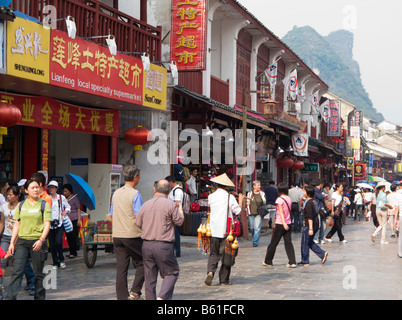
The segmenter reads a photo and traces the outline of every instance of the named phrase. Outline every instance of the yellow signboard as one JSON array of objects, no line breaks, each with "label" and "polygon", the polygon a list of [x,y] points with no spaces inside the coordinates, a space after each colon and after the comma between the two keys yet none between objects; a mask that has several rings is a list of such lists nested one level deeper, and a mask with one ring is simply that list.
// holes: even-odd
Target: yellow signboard
[{"label": "yellow signboard", "polygon": [[143,101],[143,105],[149,107],[156,109],[162,110],[166,110],[167,88],[167,71],[165,68],[152,64],[151,63],[149,71],[145,72],[144,80]]},{"label": "yellow signboard", "polygon": [[15,22],[7,21],[7,74],[49,84],[50,28],[42,26],[40,24],[16,17]]}]

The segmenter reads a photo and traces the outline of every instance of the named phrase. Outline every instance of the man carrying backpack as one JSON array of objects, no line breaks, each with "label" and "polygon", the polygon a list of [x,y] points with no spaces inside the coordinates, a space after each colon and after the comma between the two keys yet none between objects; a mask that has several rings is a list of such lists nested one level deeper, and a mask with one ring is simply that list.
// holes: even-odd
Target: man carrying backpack
[{"label": "man carrying backpack", "polygon": [[[181,203],[183,206],[184,199],[184,195],[185,197],[184,191],[176,182],[176,180],[174,176],[169,176],[164,179],[169,182],[171,189],[170,194],[169,192],[168,199],[169,199],[175,202],[177,206],[178,207],[179,207]],[[180,228],[179,226],[175,226],[175,245],[174,245],[176,252],[176,257],[180,257],[181,255],[180,234]]]}]

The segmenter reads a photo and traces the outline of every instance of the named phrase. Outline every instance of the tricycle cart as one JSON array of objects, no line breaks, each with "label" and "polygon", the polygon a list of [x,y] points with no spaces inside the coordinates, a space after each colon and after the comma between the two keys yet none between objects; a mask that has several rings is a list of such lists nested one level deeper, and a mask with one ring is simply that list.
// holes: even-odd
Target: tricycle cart
[{"label": "tricycle cart", "polygon": [[[104,221],[100,221],[95,224],[83,227],[84,235],[83,254],[85,263],[88,268],[94,267],[97,257],[97,250],[105,250],[106,253],[113,253],[113,245],[111,231],[111,227],[111,223]],[[100,228],[104,229],[105,224],[110,230],[100,230]]]}]

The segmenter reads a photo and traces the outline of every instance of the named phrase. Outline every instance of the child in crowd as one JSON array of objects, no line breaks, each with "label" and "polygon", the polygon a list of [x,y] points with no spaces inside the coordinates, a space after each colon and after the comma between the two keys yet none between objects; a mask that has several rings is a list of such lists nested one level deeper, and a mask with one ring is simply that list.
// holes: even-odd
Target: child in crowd
[{"label": "child in crowd", "polygon": [[[3,277],[2,270],[0,267],[0,300],[2,300],[4,299],[3,284]],[[7,253],[0,247],[0,258],[4,259],[8,259],[11,255]]]}]

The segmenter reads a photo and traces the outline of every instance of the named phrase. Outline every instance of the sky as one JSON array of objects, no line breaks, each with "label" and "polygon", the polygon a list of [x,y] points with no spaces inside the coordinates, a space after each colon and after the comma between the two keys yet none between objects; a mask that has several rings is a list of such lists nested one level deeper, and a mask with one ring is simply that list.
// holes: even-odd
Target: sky
[{"label": "sky", "polygon": [[315,29],[321,36],[326,36],[331,32],[342,29],[350,30],[354,35],[354,59],[359,63],[363,85],[368,93],[374,107],[383,115],[385,119],[402,126],[402,100],[399,96],[402,92],[402,88],[398,89],[399,77],[402,72],[402,25],[399,18],[402,11],[402,0],[303,0],[237,0],[245,7],[272,32],[281,38],[296,25],[300,27],[308,25]]}]

